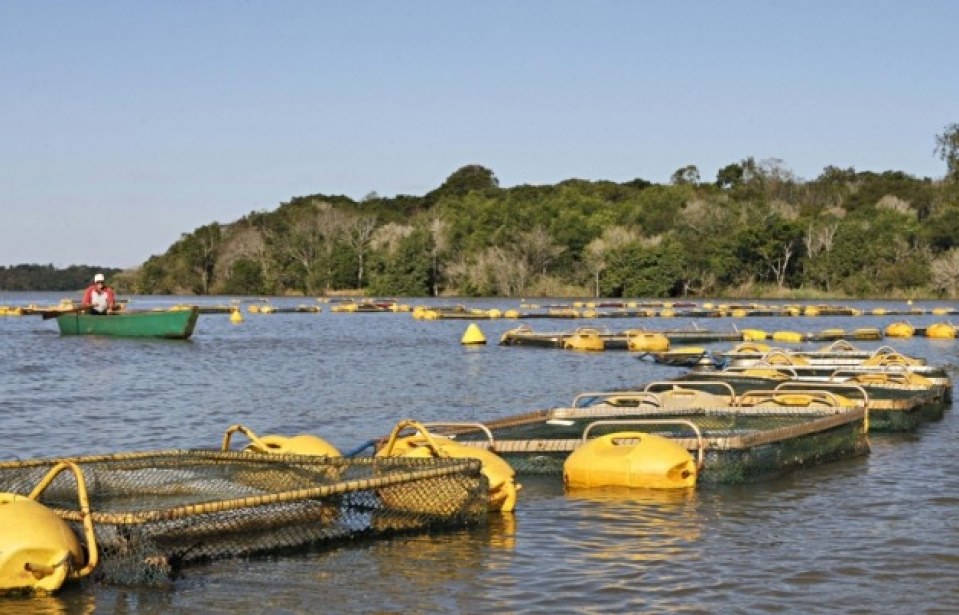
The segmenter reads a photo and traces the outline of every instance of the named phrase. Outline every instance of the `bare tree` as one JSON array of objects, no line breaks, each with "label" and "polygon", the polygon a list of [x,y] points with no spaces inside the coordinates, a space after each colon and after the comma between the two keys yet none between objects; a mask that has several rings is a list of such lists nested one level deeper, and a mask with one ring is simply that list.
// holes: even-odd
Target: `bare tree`
[{"label": "bare tree", "polygon": [[931,261],[931,276],[933,285],[937,290],[946,294],[950,297],[955,297],[959,291],[959,249],[953,248]]},{"label": "bare tree", "polygon": [[840,226],[838,222],[823,224],[816,224],[810,223],[804,236],[803,241],[808,257],[812,259],[824,252],[828,252],[831,248],[837,231]]},{"label": "bare tree", "polygon": [[347,243],[353,250],[356,255],[358,268],[357,271],[357,288],[362,288],[365,271],[364,267],[366,254],[376,228],[376,216],[358,216],[349,221],[346,231],[345,238]]},{"label": "bare tree", "polygon": [[601,236],[592,240],[585,248],[583,255],[583,263],[592,276],[595,296],[600,297],[600,275],[608,266],[608,255],[612,251],[639,239],[640,233],[632,229],[621,226],[613,226],[605,228]]},{"label": "bare tree", "polygon": [[498,246],[493,246],[488,248],[481,254],[477,264],[479,269],[484,272],[495,287],[497,294],[508,297],[515,296],[524,292],[528,286],[532,272],[528,262],[524,259],[519,257],[511,250]]},{"label": "bare tree", "polygon": [[911,208],[910,203],[894,195],[884,195],[875,205],[875,209],[887,209],[912,218],[917,218],[918,212]]},{"label": "bare tree", "polygon": [[515,252],[520,259],[525,260],[530,270],[538,273],[545,274],[550,263],[564,252],[566,248],[555,243],[547,230],[542,225],[538,225],[531,230],[520,234],[519,239],[515,246]]},{"label": "bare tree", "polygon": [[436,215],[429,220],[429,231],[432,239],[431,260],[432,265],[433,291],[434,296],[439,296],[439,281],[440,277],[439,264],[440,256],[446,252],[449,248],[450,240],[450,231],[451,225],[438,215]]},{"label": "bare tree", "polygon": [[796,241],[785,241],[777,247],[769,246],[764,246],[757,250],[758,254],[765,264],[773,273],[779,288],[783,287],[785,282],[785,278],[790,260],[795,255]]},{"label": "bare tree", "polygon": [[395,253],[401,241],[412,234],[416,228],[410,225],[403,225],[391,222],[375,229],[369,245],[376,250],[382,250],[390,254]]},{"label": "bare tree", "polygon": [[265,275],[269,266],[263,234],[261,230],[247,222],[243,222],[232,225],[224,230],[224,236],[214,270],[213,280],[215,285],[225,280],[229,277],[233,265],[239,260],[248,259],[259,264]]}]

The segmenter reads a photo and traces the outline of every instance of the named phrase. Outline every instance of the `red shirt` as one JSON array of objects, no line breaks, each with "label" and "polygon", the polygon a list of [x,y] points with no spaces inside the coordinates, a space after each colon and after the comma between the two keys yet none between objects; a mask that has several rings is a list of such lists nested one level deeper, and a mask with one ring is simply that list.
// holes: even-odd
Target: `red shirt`
[{"label": "red shirt", "polygon": [[85,290],[82,301],[82,305],[86,306],[90,306],[100,312],[104,312],[115,307],[115,295],[112,288],[104,284],[101,290],[96,283],[90,286]]}]

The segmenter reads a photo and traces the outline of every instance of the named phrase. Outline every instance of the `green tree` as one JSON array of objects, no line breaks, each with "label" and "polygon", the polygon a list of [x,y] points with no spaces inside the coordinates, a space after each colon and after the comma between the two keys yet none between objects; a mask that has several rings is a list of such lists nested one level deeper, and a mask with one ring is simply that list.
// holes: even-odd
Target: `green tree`
[{"label": "green tree", "polygon": [[953,123],[945,127],[942,133],[936,136],[936,142],[935,153],[947,164],[947,172],[946,177],[954,181],[959,181],[959,123]]},{"label": "green tree", "polygon": [[610,253],[606,273],[600,282],[604,296],[621,297],[668,297],[677,296],[682,293],[685,263],[683,248],[678,242],[666,241],[656,245],[645,245],[641,242],[633,242]]},{"label": "green tree", "polygon": [[430,294],[432,262],[431,263],[432,241],[430,233],[425,229],[419,228],[397,242],[395,249],[377,254],[370,276],[369,292],[376,295],[423,296]]},{"label": "green tree", "polygon": [[241,258],[233,262],[223,288],[223,293],[229,295],[257,295],[266,294],[266,289],[263,277],[262,267],[259,262],[246,258]]}]

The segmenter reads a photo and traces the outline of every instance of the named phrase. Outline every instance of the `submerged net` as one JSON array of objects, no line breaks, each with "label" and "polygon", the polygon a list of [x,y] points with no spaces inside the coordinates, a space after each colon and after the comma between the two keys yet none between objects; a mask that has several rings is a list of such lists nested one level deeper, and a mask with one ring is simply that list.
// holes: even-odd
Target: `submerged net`
[{"label": "submerged net", "polygon": [[[362,536],[377,536],[456,527],[483,522],[486,518],[488,485],[477,459],[359,458],[348,459],[291,455],[257,455],[239,452],[193,451],[163,451],[68,459],[78,464],[86,481],[101,564],[95,573],[103,581],[125,584],[153,584],[168,578],[170,572],[191,563],[234,557],[280,553]],[[40,494],[39,501],[55,511],[81,535],[76,479],[69,473],[62,473]],[[58,460],[0,462],[0,491],[28,494]]]}]

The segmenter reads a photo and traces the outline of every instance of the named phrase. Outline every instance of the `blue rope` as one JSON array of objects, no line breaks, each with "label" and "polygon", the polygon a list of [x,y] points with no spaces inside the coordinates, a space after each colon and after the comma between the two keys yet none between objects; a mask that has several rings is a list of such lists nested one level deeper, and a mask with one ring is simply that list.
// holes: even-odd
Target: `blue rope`
[{"label": "blue rope", "polygon": [[344,457],[349,458],[355,457],[365,450],[369,448],[373,448],[377,440],[372,439],[363,443],[354,449],[344,454]]}]

